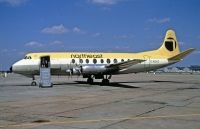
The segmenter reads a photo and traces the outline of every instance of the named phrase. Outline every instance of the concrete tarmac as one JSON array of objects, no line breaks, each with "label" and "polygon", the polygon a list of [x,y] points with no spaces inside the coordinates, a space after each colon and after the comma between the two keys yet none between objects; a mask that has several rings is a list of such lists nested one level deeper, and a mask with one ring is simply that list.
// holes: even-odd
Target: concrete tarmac
[{"label": "concrete tarmac", "polygon": [[0,128],[5,129],[200,129],[200,75],[189,75],[151,74],[140,73],[142,74],[133,74],[112,76],[110,86],[100,86],[99,80],[92,85],[85,84],[85,79],[78,77],[69,78],[67,77],[58,77],[56,76],[52,78],[54,84],[54,88],[40,88],[37,86],[30,86],[31,79],[15,74],[8,75],[8,78],[0,78]]}]

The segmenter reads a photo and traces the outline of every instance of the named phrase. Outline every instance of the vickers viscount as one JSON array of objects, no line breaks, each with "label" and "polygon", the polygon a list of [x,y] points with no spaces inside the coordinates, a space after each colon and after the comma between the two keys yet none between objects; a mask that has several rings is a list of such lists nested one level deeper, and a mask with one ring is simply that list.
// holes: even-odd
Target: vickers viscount
[{"label": "vickers viscount", "polygon": [[78,75],[84,77],[82,78],[87,78],[87,83],[92,84],[94,79],[102,79],[102,84],[108,84],[110,78],[111,80],[112,75],[121,74],[125,74],[143,72],[154,70],[173,64],[180,61],[187,55],[191,53],[195,49],[191,48],[183,52],[180,52],[179,45],[174,31],[169,29],[166,33],[164,40],[160,48],[154,50],[136,53],[115,53],[93,52],[50,52],[30,53],[26,55],[24,59],[20,60],[14,64],[12,66],[10,69],[12,72],[24,75],[33,78],[31,85],[36,85],[35,76],[40,74],[41,57],[48,56],[50,60],[49,60],[51,72],[51,75],[64,75],[71,76]]}]

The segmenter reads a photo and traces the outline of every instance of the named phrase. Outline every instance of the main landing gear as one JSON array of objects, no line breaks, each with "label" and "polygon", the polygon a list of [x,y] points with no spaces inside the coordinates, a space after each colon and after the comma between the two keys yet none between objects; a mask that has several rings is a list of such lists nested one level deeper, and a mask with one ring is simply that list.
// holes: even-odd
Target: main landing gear
[{"label": "main landing gear", "polygon": [[35,80],[35,75],[34,77],[33,75],[32,80],[31,86],[36,86],[37,84],[37,82]]},{"label": "main landing gear", "polygon": [[[109,85],[110,81],[109,80],[111,79],[112,75],[102,75],[102,79],[103,77],[101,85]],[[99,78],[94,77],[96,76],[91,77],[93,76],[89,76],[87,80],[88,85],[89,84],[93,84],[94,83],[94,79],[92,78],[101,79]]]},{"label": "main landing gear", "polygon": [[93,84],[93,82],[94,82],[92,77],[90,77],[92,76],[88,77],[87,82],[89,84]]},{"label": "main landing gear", "polygon": [[102,85],[109,85],[109,79],[104,79],[103,78],[101,86]]},{"label": "main landing gear", "polygon": [[102,85],[109,85],[110,81],[108,80],[111,79],[112,75],[107,76],[109,75],[105,75],[105,76],[102,81]]}]

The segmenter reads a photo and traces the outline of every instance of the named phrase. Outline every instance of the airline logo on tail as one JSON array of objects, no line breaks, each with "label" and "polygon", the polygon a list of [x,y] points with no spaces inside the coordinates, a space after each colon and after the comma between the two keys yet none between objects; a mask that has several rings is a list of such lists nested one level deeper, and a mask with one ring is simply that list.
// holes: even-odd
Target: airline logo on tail
[{"label": "airline logo on tail", "polygon": [[179,44],[178,43],[175,32],[172,30],[168,30],[166,33],[163,43],[159,49],[157,50],[157,54],[161,55],[166,58],[170,61],[179,61],[189,54],[196,49],[191,48],[183,52],[180,52]]}]

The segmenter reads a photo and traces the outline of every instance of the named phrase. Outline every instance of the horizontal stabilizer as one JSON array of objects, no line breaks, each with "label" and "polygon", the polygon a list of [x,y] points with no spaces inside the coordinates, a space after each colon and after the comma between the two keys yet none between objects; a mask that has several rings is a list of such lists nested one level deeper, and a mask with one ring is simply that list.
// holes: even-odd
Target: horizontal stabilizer
[{"label": "horizontal stabilizer", "polygon": [[183,59],[185,57],[195,50],[194,48],[191,48],[187,50],[178,54],[179,55],[176,55],[168,59],[170,61],[174,61]]},{"label": "horizontal stabilizer", "polygon": [[120,70],[127,68],[131,66],[145,61],[146,60],[137,59],[133,59],[135,60],[131,60],[127,61],[114,64],[111,64],[105,67],[108,68]]}]

